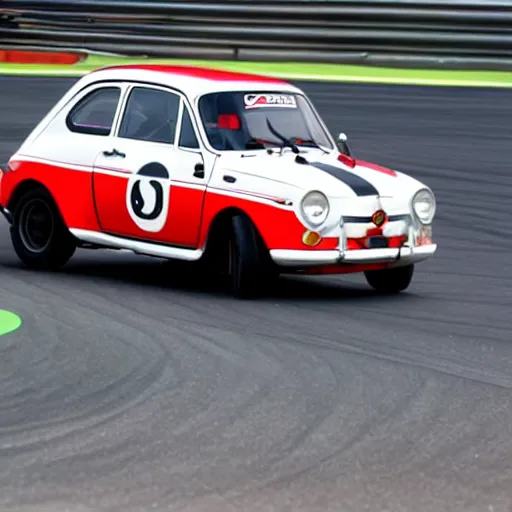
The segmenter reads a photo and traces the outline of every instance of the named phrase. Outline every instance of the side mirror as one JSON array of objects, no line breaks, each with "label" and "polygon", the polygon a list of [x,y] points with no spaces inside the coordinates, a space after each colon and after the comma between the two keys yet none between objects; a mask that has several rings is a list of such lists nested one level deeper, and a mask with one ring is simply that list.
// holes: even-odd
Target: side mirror
[{"label": "side mirror", "polygon": [[341,133],[338,135],[337,144],[338,148],[340,152],[349,156],[351,156],[350,148],[349,147],[348,143],[348,139],[345,133]]}]

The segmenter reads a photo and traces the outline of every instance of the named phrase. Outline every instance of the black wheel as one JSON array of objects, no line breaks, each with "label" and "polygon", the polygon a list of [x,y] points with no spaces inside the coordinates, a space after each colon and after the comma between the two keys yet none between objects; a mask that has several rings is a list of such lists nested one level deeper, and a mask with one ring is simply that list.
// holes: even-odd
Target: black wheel
[{"label": "black wheel", "polygon": [[227,253],[228,259],[228,272],[231,290],[234,295],[239,298],[252,298],[261,295],[269,283],[272,276],[272,270],[269,263],[255,229],[249,219],[242,215],[235,215],[231,220],[231,235],[228,240],[228,249]]},{"label": "black wheel", "polygon": [[37,188],[29,191],[21,197],[14,208],[12,225],[10,229],[13,246],[17,255],[28,268],[51,270],[62,267],[73,255],[76,249],[76,242],[65,225],[51,195],[44,189]]},{"label": "black wheel", "polygon": [[398,293],[406,289],[411,283],[414,271],[414,264],[388,269],[369,271],[365,272],[366,279],[369,285],[379,292],[384,293]]}]

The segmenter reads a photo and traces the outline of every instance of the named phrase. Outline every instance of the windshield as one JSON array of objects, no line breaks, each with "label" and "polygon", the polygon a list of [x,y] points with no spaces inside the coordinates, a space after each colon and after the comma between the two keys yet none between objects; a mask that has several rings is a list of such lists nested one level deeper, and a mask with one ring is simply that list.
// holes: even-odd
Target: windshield
[{"label": "windshield", "polygon": [[320,124],[314,112],[304,97],[298,94],[277,92],[248,92],[223,92],[204,95],[199,102],[199,111],[209,141],[212,147],[221,151],[239,151],[251,149],[261,149],[274,146],[282,146],[284,142],[304,146],[314,147],[318,145],[331,150],[332,145],[325,131]]}]

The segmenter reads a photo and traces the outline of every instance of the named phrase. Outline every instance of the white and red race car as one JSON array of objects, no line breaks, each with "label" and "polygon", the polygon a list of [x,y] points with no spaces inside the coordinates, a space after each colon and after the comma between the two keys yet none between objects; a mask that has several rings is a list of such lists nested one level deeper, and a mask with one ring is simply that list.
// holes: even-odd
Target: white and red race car
[{"label": "white and red race car", "polygon": [[65,264],[79,247],[127,249],[139,254],[162,258],[205,262],[212,271],[227,271],[234,294],[241,297],[254,295],[268,279],[281,273],[318,275],[363,272],[374,289],[388,293],[403,291],[410,284],[415,264],[435,254],[431,228],[437,205],[431,188],[407,175],[352,158],[343,135],[334,140],[313,105],[299,87],[277,79],[187,66],[125,65],[99,69],[80,78],[34,129],[0,174],[0,206],[11,225],[12,244],[19,258],[30,268],[55,269]]}]

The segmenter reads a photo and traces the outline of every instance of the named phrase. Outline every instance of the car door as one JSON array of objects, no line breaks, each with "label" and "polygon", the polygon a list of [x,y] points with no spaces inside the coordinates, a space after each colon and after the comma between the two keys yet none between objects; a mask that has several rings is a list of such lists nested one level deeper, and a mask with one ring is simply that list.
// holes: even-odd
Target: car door
[{"label": "car door", "polygon": [[[93,185],[96,208],[101,227],[104,232],[119,236],[185,247],[195,247],[198,239],[204,195],[210,167],[205,164],[193,127],[193,138],[187,130],[182,130],[181,126],[190,116],[183,97],[178,92],[158,86],[142,85],[132,85],[127,94],[124,108],[113,137],[110,138],[94,164]],[[179,141],[183,138],[186,144],[197,147],[179,147]]]}]

